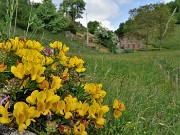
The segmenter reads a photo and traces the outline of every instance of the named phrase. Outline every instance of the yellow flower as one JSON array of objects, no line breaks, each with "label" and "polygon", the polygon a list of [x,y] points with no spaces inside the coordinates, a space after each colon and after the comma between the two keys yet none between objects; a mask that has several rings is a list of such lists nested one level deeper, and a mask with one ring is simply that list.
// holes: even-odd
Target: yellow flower
[{"label": "yellow flower", "polygon": [[69,47],[67,47],[64,43],[62,50],[65,52],[69,51]]},{"label": "yellow flower", "polygon": [[74,127],[73,131],[74,135],[87,135],[87,132],[85,130],[85,126],[82,124],[80,124],[79,127],[74,126]]},{"label": "yellow flower", "polygon": [[36,105],[37,107],[37,115],[39,116],[40,114],[47,115],[48,113],[51,114],[50,108],[51,110],[52,106],[52,105],[60,100],[60,98],[57,94],[56,96],[52,90],[48,90],[40,91],[40,92],[37,90],[36,90],[32,92],[31,96],[27,97],[26,100],[29,103],[33,105]]},{"label": "yellow flower", "polygon": [[7,66],[8,65],[3,64],[5,63],[3,62],[1,63],[0,64],[0,72],[4,72],[6,70]]},{"label": "yellow flower", "polygon": [[38,85],[39,88],[43,90],[46,89],[50,88],[49,87],[49,82],[46,80],[43,81],[39,84]]},{"label": "yellow flower", "polygon": [[63,77],[60,77],[64,79],[62,80],[69,80],[69,77],[68,68],[65,68],[65,69],[61,76]]},{"label": "yellow flower", "polygon": [[55,49],[56,48],[60,49],[58,50],[62,49],[62,43],[58,41],[54,41],[56,42],[50,44],[50,47]]},{"label": "yellow flower", "polygon": [[26,103],[22,102],[17,102],[14,106],[13,115],[16,118],[16,122],[19,126],[18,131],[20,131],[20,132],[26,129],[27,129],[27,128],[31,123],[31,121],[35,122],[34,118],[37,117],[38,117],[37,114],[37,112],[34,107],[29,107]]},{"label": "yellow flower", "polygon": [[87,112],[89,108],[89,104],[84,102],[83,104],[81,103],[82,104],[81,109],[77,110],[77,112],[78,112],[80,116],[82,116],[86,115],[86,111]]},{"label": "yellow flower", "polygon": [[53,104],[52,105],[51,111],[52,110],[54,113],[55,111],[57,115],[58,114],[64,115],[63,109],[64,111],[65,107],[65,102],[62,100],[61,100]]},{"label": "yellow flower", "polygon": [[1,104],[0,107],[0,123],[2,124],[6,124],[11,122],[11,120],[9,118],[8,108],[9,106],[9,102],[7,102],[4,108]]},{"label": "yellow flower", "polygon": [[52,64],[53,63],[53,59],[51,57],[47,57],[46,55],[46,65]]},{"label": "yellow flower", "polygon": [[61,87],[62,86],[61,83],[62,80],[59,78],[61,77],[55,76],[51,74],[52,81],[51,86],[51,90],[55,91]]},{"label": "yellow flower", "polygon": [[34,90],[31,94],[31,95],[26,98],[26,101],[31,104],[34,105],[37,103],[37,94],[40,92],[38,90]]},{"label": "yellow flower", "polygon": [[120,111],[124,111],[125,109],[124,103],[116,99],[115,99],[113,104],[113,108],[119,110]]},{"label": "yellow flower", "polygon": [[57,68],[58,62],[54,62],[56,63],[52,64],[51,68],[54,70],[58,69]]},{"label": "yellow flower", "polygon": [[121,111],[117,110],[114,110],[113,114],[115,118],[119,118],[122,114]]},{"label": "yellow flower", "polygon": [[46,77],[41,77],[41,76],[44,72],[46,68],[41,66],[40,64],[36,65],[33,65],[32,69],[31,70],[31,80],[35,80],[39,83],[41,83],[45,78]]},{"label": "yellow flower", "polygon": [[114,112],[115,113],[113,113],[115,118],[117,118],[121,116],[122,115],[122,111],[126,110],[125,109],[124,103],[116,99],[115,99],[113,104]]},{"label": "yellow flower", "polygon": [[24,66],[21,62],[20,65],[19,63],[17,67],[13,66],[11,67],[11,71],[14,75],[15,76],[21,79],[23,78],[25,74]]}]

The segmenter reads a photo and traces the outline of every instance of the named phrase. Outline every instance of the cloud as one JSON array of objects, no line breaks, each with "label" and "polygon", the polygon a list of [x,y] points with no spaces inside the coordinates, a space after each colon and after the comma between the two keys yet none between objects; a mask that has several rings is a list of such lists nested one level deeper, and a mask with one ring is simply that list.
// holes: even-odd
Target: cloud
[{"label": "cloud", "polygon": [[87,13],[87,18],[88,22],[91,21],[95,21],[95,20],[100,22],[105,26],[110,29],[113,29],[113,27],[112,27],[110,22],[110,18],[113,18],[117,16],[119,12],[119,8],[117,3],[115,2],[117,1],[109,0],[85,0],[86,6],[86,11],[84,11],[83,17],[82,19],[78,19],[78,21],[80,21],[85,27],[86,25],[86,15]]},{"label": "cloud", "polygon": [[43,1],[41,0],[30,0],[31,2],[40,3]]},{"label": "cloud", "polygon": [[167,3],[175,0],[164,0],[165,3]]}]

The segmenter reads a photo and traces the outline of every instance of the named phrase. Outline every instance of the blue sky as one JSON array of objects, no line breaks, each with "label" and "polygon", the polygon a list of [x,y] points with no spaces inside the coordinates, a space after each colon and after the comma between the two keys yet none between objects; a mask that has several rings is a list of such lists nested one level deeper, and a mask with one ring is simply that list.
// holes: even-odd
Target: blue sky
[{"label": "blue sky", "polygon": [[[84,0],[86,4],[86,10],[84,11],[83,18],[77,20],[75,21],[80,21],[85,27],[86,25],[86,12],[87,14],[87,20],[90,21],[96,21],[94,20],[101,22],[103,26],[107,27],[108,29],[115,30],[120,26],[118,25],[122,22],[124,22],[129,18],[129,14],[128,13],[130,9],[137,8],[140,6],[147,4],[161,2],[169,2],[174,0]],[[56,4],[58,8],[60,3],[64,0],[52,0],[54,4]],[[34,0],[34,2],[39,2],[42,0]]]}]

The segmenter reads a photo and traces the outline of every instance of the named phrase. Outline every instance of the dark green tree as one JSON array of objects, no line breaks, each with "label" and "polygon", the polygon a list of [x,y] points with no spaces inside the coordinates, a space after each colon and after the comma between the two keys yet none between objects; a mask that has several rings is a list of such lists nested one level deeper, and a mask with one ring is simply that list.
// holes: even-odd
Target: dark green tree
[{"label": "dark green tree", "polygon": [[88,31],[92,34],[94,34],[96,30],[100,25],[101,24],[97,21],[90,21],[89,23],[88,21],[87,28],[88,26]]},{"label": "dark green tree", "polygon": [[71,20],[75,21],[75,19],[81,18],[84,10],[85,10],[85,2],[82,0],[63,0],[63,1],[60,5],[60,10],[64,12],[68,18],[69,17]]},{"label": "dark green tree", "polygon": [[49,23],[56,18],[57,13],[56,12],[56,8],[54,4],[53,5],[52,0],[45,0],[42,2],[43,3],[39,5],[36,12],[37,16],[41,21],[42,19],[42,22],[47,26],[44,26],[48,29],[49,27]]},{"label": "dark green tree", "polygon": [[124,23],[120,23],[119,27],[115,32],[117,36],[124,36]]}]

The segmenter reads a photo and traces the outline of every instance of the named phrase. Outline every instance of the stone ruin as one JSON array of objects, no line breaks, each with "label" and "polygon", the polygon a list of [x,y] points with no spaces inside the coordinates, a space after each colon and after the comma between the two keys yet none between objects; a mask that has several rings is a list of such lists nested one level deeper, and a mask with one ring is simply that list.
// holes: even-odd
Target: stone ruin
[{"label": "stone ruin", "polygon": [[118,40],[117,46],[115,46],[119,49],[130,50],[137,50],[142,49],[142,40],[139,40],[135,38],[129,38],[123,37],[119,37]]}]

